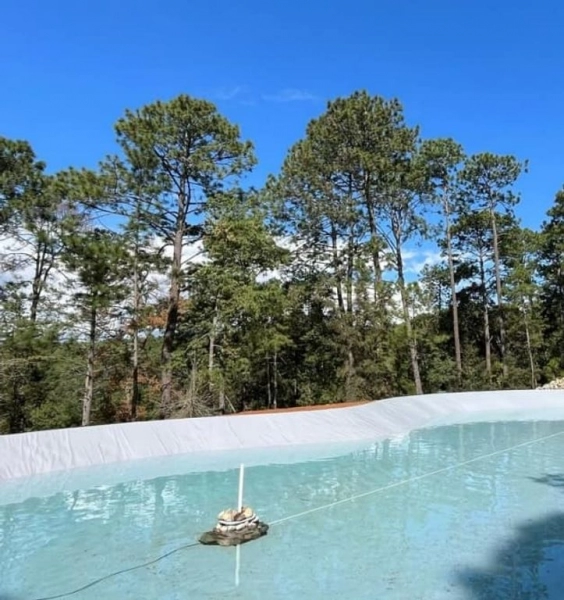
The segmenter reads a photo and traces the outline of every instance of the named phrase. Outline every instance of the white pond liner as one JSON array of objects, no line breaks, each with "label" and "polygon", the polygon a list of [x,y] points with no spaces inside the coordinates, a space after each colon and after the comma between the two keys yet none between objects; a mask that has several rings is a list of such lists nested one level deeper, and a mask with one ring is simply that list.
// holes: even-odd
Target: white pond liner
[{"label": "white pond liner", "polygon": [[[102,466],[139,460],[188,455],[203,468],[213,462],[213,455],[236,451],[237,459],[256,457],[256,450],[261,449],[260,456],[264,458],[275,449],[281,456],[296,447],[306,445],[346,445],[397,437],[423,427],[480,421],[521,419],[564,420],[564,391],[540,390],[450,393],[387,399],[353,407],[308,411],[156,421],[54,430],[0,436],[0,482],[29,476]],[[161,473],[155,462],[155,473]]]}]

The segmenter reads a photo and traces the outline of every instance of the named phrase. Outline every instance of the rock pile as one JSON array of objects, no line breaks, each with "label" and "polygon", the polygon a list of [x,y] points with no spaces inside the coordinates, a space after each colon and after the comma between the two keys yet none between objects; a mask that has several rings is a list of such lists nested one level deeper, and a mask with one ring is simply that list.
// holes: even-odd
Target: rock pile
[{"label": "rock pile", "polygon": [[547,390],[564,390],[564,377],[560,378],[558,378],[536,389]]},{"label": "rock pile", "polygon": [[240,510],[230,509],[222,511],[218,516],[218,520],[216,526],[210,531],[203,534],[198,541],[205,545],[212,545],[229,546],[242,544],[246,542],[254,540],[267,534],[269,526],[261,521],[251,507],[245,507]]},{"label": "rock pile", "polygon": [[247,507],[240,511],[229,509],[221,512],[218,516],[218,522],[214,529],[219,532],[224,533],[239,531],[246,529],[251,529],[257,527],[259,521],[258,517],[250,507]]}]

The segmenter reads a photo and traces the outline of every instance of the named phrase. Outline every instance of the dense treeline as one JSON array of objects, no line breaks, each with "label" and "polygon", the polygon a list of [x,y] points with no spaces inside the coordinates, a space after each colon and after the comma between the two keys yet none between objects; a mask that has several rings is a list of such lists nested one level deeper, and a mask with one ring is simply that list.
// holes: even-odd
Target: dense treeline
[{"label": "dense treeline", "polygon": [[[95,172],[78,168],[50,174],[27,142],[0,138],[0,433],[131,420],[204,415],[252,408],[302,405],[440,391],[534,387],[564,372],[564,191],[559,192],[539,232],[522,228],[514,212],[519,199],[513,187],[527,166],[515,157],[484,153],[469,155],[452,139],[422,139],[418,128],[406,122],[401,103],[360,92],[329,103],[324,114],[310,123],[303,138],[290,148],[280,171],[257,190],[243,187],[243,178],[256,163],[252,144],[211,103],[185,96],[126,112],[115,126],[118,154],[106,158]],[[437,245],[442,260],[424,267],[417,280],[410,277],[407,259],[421,243]]]}]

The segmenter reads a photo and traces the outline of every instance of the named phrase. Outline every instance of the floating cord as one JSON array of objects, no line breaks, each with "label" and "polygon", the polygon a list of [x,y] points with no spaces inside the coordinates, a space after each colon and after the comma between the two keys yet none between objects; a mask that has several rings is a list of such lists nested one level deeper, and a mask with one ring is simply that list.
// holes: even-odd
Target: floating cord
[{"label": "floating cord", "polygon": [[[458,468],[517,449],[529,446],[564,434],[564,431],[555,433],[528,441],[483,455],[449,466],[427,473],[419,475],[372,490],[349,497],[272,521],[269,525],[275,525],[349,502],[366,497],[439,474],[451,471]],[[149,566],[169,557],[180,551],[201,545],[198,542],[178,547],[150,561],[114,572],[93,581],[81,587],[67,593],[34,599],[35,600],[57,600],[68,597],[90,588],[104,581],[119,575]]]},{"label": "floating cord", "polygon": [[72,591],[52,596],[45,597],[34,599],[37,600],[56,600],[68,597],[90,588],[104,581],[116,576],[152,565],[182,550],[183,550],[201,545],[198,543],[192,543],[190,544],[184,545],[170,551],[154,559],[144,563],[108,574]]}]

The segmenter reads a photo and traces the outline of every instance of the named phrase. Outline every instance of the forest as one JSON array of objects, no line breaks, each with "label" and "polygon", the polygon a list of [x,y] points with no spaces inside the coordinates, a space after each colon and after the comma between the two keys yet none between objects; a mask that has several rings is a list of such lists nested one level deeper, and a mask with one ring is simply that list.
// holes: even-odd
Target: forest
[{"label": "forest", "polygon": [[[400,101],[359,92],[329,101],[322,115],[308,123],[302,138],[289,148],[279,171],[255,188],[244,183],[257,162],[253,145],[211,102],[185,95],[126,111],[115,125],[116,148],[93,171],[80,166],[53,173],[26,140],[0,138],[0,434],[138,420],[190,417],[448,391],[535,388],[564,374],[564,190],[558,190],[538,232],[522,226],[515,212],[521,199],[515,188],[528,167],[525,158],[491,153],[468,154],[455,139],[426,139],[406,115]],[[429,247],[437,254],[415,277],[407,259]]]}]

